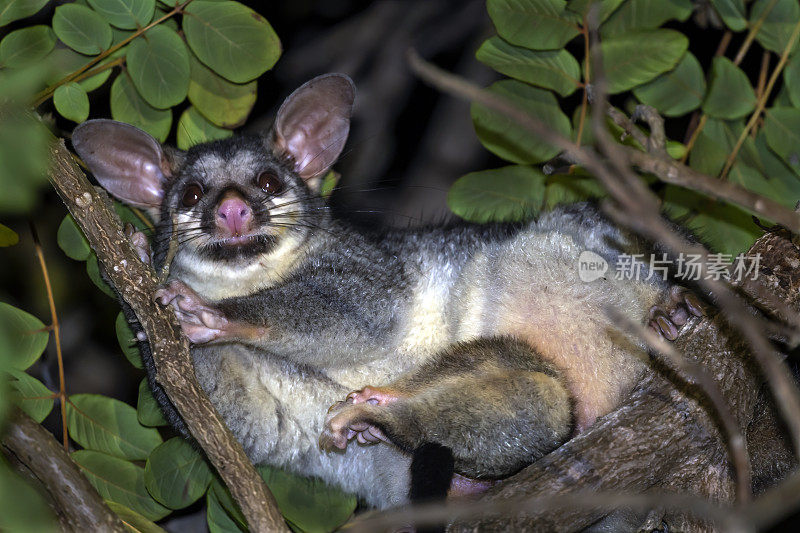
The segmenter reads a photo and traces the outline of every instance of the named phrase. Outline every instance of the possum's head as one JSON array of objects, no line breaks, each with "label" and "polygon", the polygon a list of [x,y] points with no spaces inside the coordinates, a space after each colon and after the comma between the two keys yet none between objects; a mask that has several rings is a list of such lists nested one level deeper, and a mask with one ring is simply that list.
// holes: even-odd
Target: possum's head
[{"label": "possum's head", "polygon": [[355,90],[351,80],[345,75],[327,74],[307,82],[286,99],[278,112],[273,129],[264,137],[240,137],[198,145],[184,152],[163,146],[148,134],[132,126],[109,120],[90,120],[75,128],[72,139],[73,146],[102,186],[121,201],[145,210],[159,222],[153,244],[156,260],[163,259],[174,228],[178,247],[176,266],[197,276],[230,274],[233,278],[254,267],[286,262],[319,223],[323,209],[318,193],[322,178],[341,153],[347,137]]}]

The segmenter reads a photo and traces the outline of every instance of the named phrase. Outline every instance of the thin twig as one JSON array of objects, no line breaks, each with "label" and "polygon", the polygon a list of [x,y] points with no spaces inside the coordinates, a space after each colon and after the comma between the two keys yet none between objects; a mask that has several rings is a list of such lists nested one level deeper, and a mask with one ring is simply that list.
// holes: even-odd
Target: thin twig
[{"label": "thin twig", "polygon": [[63,439],[63,446],[65,451],[69,452],[69,439],[67,427],[66,405],[67,400],[64,367],[60,335],[60,327],[56,310],[55,302],[47,266],[44,256],[42,246],[33,222],[29,222],[29,226],[33,238],[35,250],[44,279],[51,317],[51,324],[56,352],[59,378],[59,391],[57,395],[59,399],[60,405]]}]

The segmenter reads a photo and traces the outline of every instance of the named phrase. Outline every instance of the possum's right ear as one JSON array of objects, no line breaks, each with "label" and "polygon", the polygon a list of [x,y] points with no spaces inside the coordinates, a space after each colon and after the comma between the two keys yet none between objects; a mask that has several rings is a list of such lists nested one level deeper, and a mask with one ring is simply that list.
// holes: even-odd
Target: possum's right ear
[{"label": "possum's right ear", "polygon": [[72,135],[72,143],[75,150],[104,189],[120,200],[128,204],[145,209],[152,214],[156,214],[162,202],[165,186],[176,170],[180,156],[171,152],[168,156],[158,141],[148,134],[134,126],[111,120],[99,119],[86,121],[75,128]]}]

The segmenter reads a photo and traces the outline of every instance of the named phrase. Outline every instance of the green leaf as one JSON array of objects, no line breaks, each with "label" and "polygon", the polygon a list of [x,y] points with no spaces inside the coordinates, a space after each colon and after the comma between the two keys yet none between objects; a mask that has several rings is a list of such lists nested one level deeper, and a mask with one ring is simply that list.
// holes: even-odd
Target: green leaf
[{"label": "green leaf", "polygon": [[85,448],[132,460],[145,460],[152,450],[163,441],[157,430],[140,425],[134,408],[118,400],[96,394],[78,394],[70,396],[67,406],[67,421],[70,437]]},{"label": "green leaf", "polygon": [[101,277],[99,263],[96,255],[93,251],[86,260],[86,266],[87,274],[92,282],[105,294],[114,299],[118,298],[112,287]]},{"label": "green leaf", "polygon": [[729,181],[739,184],[749,190],[771,199],[789,208],[793,208],[800,197],[800,180],[795,176],[791,176],[792,180],[782,180],[777,176],[765,175],[741,162],[737,162],[733,166],[728,177]]},{"label": "green leaf", "polygon": [[677,141],[667,140],[666,145],[666,149],[667,153],[671,158],[676,159],[680,159],[684,157],[686,153],[686,145]]},{"label": "green leaf", "polygon": [[663,115],[672,117],[682,115],[699,107],[705,94],[706,86],[703,70],[699,62],[693,54],[688,51],[674,69],[659,76],[650,82],[634,89],[633,93],[639,101],[655,108]]},{"label": "green leaf", "polygon": [[197,144],[214,140],[231,137],[233,133],[231,130],[220,128],[211,123],[192,106],[186,109],[179,120],[177,131],[177,145],[179,149],[185,150]]},{"label": "green leaf", "polygon": [[163,426],[168,424],[157,402],[154,397],[148,384],[147,379],[143,379],[140,383],[139,387],[137,413],[137,417],[140,423],[145,426],[152,427]]},{"label": "green leaf", "polygon": [[[753,5],[750,16],[751,25],[755,24],[766,13],[763,24],[755,38],[765,49],[781,54],[788,45],[792,33],[800,18],[800,3],[796,0],[778,0],[769,12],[766,11],[775,0],[757,0]],[[796,50],[798,45],[798,39],[795,39],[791,49]]]},{"label": "green leaf", "polygon": [[183,28],[188,44],[199,59],[217,73],[236,83],[243,83],[253,80],[271,68],[277,61],[281,53],[280,41],[269,23],[260,15],[240,3],[227,1],[218,2],[197,0],[187,7],[183,19]]},{"label": "green leaf", "polygon": [[47,4],[49,0],[0,0],[0,27],[17,20],[23,19],[35,14]]},{"label": "green leaf", "polygon": [[158,140],[163,142],[169,133],[172,120],[171,109],[159,110],[149,105],[137,92],[127,75],[123,73],[116,77],[111,89],[111,112],[113,119],[133,125],[147,132]]},{"label": "green leaf", "polygon": [[[597,0],[569,0],[567,4],[567,10],[571,11],[579,15],[582,19],[588,15],[589,9],[592,5],[598,3]],[[604,22],[625,0],[600,0],[600,10],[598,19],[599,23]]]},{"label": "green leaf", "polygon": [[[47,78],[48,85],[58,82],[69,74],[79,69],[89,62],[92,58],[67,48],[57,48],[45,59],[53,65],[52,73]],[[112,72],[112,69],[107,69],[95,75],[80,81],[78,83],[86,92],[90,92],[100,87],[108,79]],[[111,60],[110,58],[99,63],[103,64]]]},{"label": "green leaf", "polygon": [[168,515],[171,511],[161,505],[152,498],[147,491],[144,479],[144,469],[126,460],[95,451],[85,450],[79,450],[71,454],[72,459],[76,462],[90,482],[104,499],[115,502],[128,508],[150,520],[158,520]]},{"label": "green leaf", "polygon": [[105,20],[93,10],[85,6],[73,3],[62,5],[56,8],[52,23],[53,29],[60,40],[69,47],[83,54],[96,55],[107,49],[111,45],[112,35],[111,28]]},{"label": "green leaf", "polygon": [[131,223],[139,231],[143,232],[149,236],[152,232],[152,225],[148,225],[144,220],[134,212],[132,208],[116,200],[114,202],[114,210],[120,218],[123,223]]},{"label": "green leaf", "polygon": [[237,522],[233,520],[220,503],[214,491],[209,490],[207,494],[207,522],[210,533],[241,533],[245,531],[238,526]]},{"label": "green leaf", "polygon": [[765,111],[766,119],[764,125],[764,131],[769,147],[785,161],[794,172],[800,175],[800,109],[792,108],[782,108],[774,107]]},{"label": "green leaf", "polygon": [[483,223],[493,221],[518,221],[528,219],[537,214],[543,202],[545,177],[539,170],[532,167],[516,165],[470,173],[458,179],[449,190],[447,198],[448,207],[456,214],[467,221]]},{"label": "green leaf", "polygon": [[256,101],[257,82],[253,81],[245,84],[235,84],[216,74],[210,69],[201,63],[194,55],[190,53],[190,70],[191,74],[188,91],[189,100],[201,114],[214,124],[221,127],[232,129],[242,125],[246,120]]},{"label": "green leaf", "polygon": [[744,0],[710,0],[712,4],[728,28],[735,32],[742,31],[747,28],[746,9],[745,11]]},{"label": "green leaf", "polygon": [[675,19],[683,22],[691,15],[693,8],[691,0],[629,0],[611,15],[601,28],[601,34],[606,37],[624,34],[634,30],[651,29],[657,28],[667,21]]},{"label": "green leaf", "polygon": [[565,12],[566,0],[487,0],[487,9],[500,37],[513,44],[536,50],[560,49],[580,32],[571,12]]},{"label": "green leaf", "polygon": [[0,302],[0,360],[5,360],[12,369],[26,370],[40,357],[46,347],[49,340],[49,331],[45,330],[45,325],[37,318],[22,310],[5,303]]},{"label": "green leaf", "polygon": [[27,480],[17,475],[7,464],[4,457],[0,457],[0,531],[11,533],[53,533],[62,531],[54,517],[48,505]]},{"label": "green leaf", "polygon": [[112,501],[105,501],[106,505],[119,517],[125,527],[133,533],[166,533],[166,531],[140,514],[125,506]]},{"label": "green leaf", "polygon": [[144,27],[152,20],[155,6],[155,0],[88,0],[89,4],[112,25],[122,29],[134,30],[138,27]]},{"label": "green leaf", "polygon": [[688,47],[688,39],[682,34],[676,31],[664,29],[632,32],[608,38],[601,42],[604,69],[608,84],[608,90],[610,94],[620,93],[643,84],[674,68],[684,55]]},{"label": "green leaf", "polygon": [[9,369],[9,373],[13,378],[11,382],[12,394],[13,401],[17,405],[36,422],[41,423],[48,415],[52,409],[54,404],[54,400],[53,393],[43,384],[37,379],[22,371]]},{"label": "green leaf", "polygon": [[8,247],[16,245],[19,241],[19,236],[16,232],[4,225],[0,223],[0,247]]},{"label": "green leaf", "polygon": [[722,169],[743,127],[740,120],[736,122],[714,119],[709,119],[701,132],[698,136],[695,145],[695,149],[691,152],[689,161],[691,167],[700,172],[710,175],[717,175]]},{"label": "green leaf", "polygon": [[70,82],[57,88],[53,96],[53,100],[55,107],[59,114],[68,119],[78,123],[82,122],[88,118],[89,112],[89,102],[87,93],[78,83]]},{"label": "green leaf", "polygon": [[681,224],[694,232],[716,252],[734,255],[746,251],[763,232],[753,221],[751,215],[738,207],[720,203],[701,194],[670,185],[665,185],[664,207],[671,218],[677,218]]},{"label": "green leaf", "polygon": [[24,67],[47,56],[54,47],[56,39],[52,29],[45,25],[36,25],[8,33],[0,42],[0,67]]},{"label": "green leaf", "polygon": [[[16,110],[6,107],[0,111],[0,175],[0,212],[24,214],[41,199],[40,189],[47,183],[48,147],[51,143],[52,135],[37,117],[18,108]],[[13,73],[5,69],[0,77],[0,98],[10,98],[11,94],[3,82],[19,73],[28,73],[32,69],[25,69]]]},{"label": "green leaf", "polygon": [[132,81],[141,96],[152,106],[161,109],[169,108],[178,104],[186,98],[189,85],[189,54],[183,41],[175,31],[163,26],[157,26],[152,28],[140,38],[134,40],[128,47],[127,59],[128,71]]},{"label": "green leaf", "polygon": [[581,71],[580,66],[573,56],[566,50],[550,51],[534,51],[524,48],[514,46],[497,37],[492,37],[484,42],[476,53],[476,58],[480,61],[501,73],[527,83],[555,91],[564,96],[571,94],[580,86]]},{"label": "green leaf", "polygon": [[708,93],[702,107],[703,111],[711,117],[725,119],[733,119],[740,118],[748,114],[755,108],[756,96],[745,73],[731,61],[727,58],[719,56],[713,59],[710,85]]},{"label": "green leaf", "polygon": [[302,478],[277,469],[262,465],[258,469],[274,496],[282,513],[287,520],[296,525],[304,532],[312,533],[332,531],[345,522],[352,514],[356,506],[356,498],[337,489],[327,485],[319,480]]},{"label": "green leaf", "polygon": [[582,177],[571,175],[558,174],[547,177],[545,192],[545,205],[547,209],[551,209],[557,205],[561,204],[572,203],[589,199],[603,197],[607,195],[605,190],[593,177]]},{"label": "green leaf", "polygon": [[212,481],[208,493],[213,495],[218,503],[221,505],[229,517],[244,530],[247,531],[247,523],[245,518],[238,505],[232,497],[228,488],[222,483],[217,476]]},{"label": "green leaf", "polygon": [[67,214],[64,218],[59,226],[57,233],[57,243],[64,253],[70,258],[81,261],[86,261],[91,252],[88,242],[83,234],[76,224],[71,214]]},{"label": "green leaf", "polygon": [[[559,149],[542,141],[507,117],[476,103],[471,106],[471,113],[478,138],[485,147],[503,159],[515,163],[535,163],[550,159],[559,153]],[[521,109],[537,117],[549,125],[556,131],[567,137],[571,136],[571,127],[568,119],[561,110],[555,97],[551,92],[535,88],[514,80],[501,80],[491,85],[488,90],[512,103]]]},{"label": "green leaf", "polygon": [[145,469],[145,481],[147,489],[154,498],[165,506],[174,509],[181,509],[191,504],[202,496],[206,491],[212,479],[212,473],[203,457],[194,449],[190,443],[180,437],[175,437],[158,446],[148,457]]},{"label": "green leaf", "polygon": [[144,368],[137,342],[132,331],[129,326],[122,312],[117,315],[115,325],[115,329],[118,342],[125,356],[132,365],[140,370]]},{"label": "green leaf", "polygon": [[[784,82],[785,89],[791,102],[794,107],[800,108],[800,54],[794,54],[788,61],[783,72]],[[776,101],[773,105],[779,105]]]}]

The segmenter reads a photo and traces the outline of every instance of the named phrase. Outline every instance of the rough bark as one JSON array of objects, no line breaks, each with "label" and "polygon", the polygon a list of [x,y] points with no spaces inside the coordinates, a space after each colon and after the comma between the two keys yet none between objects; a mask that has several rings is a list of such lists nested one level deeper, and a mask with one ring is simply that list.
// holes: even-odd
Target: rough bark
[{"label": "rough bark", "polygon": [[283,531],[287,529],[274,498],[247,457],[241,445],[231,434],[197,382],[189,352],[189,346],[171,310],[157,304],[153,298],[158,283],[151,269],[140,261],[129,240],[124,236],[119,218],[115,214],[107,196],[93,188],[72,158],[63,141],[52,144],[50,179],[78,225],[82,230],[112,283],[118,290],[121,297],[134,311],[147,336],[157,368],[157,379],[182,417],[191,433],[228,487],[241,508],[252,531]]}]

